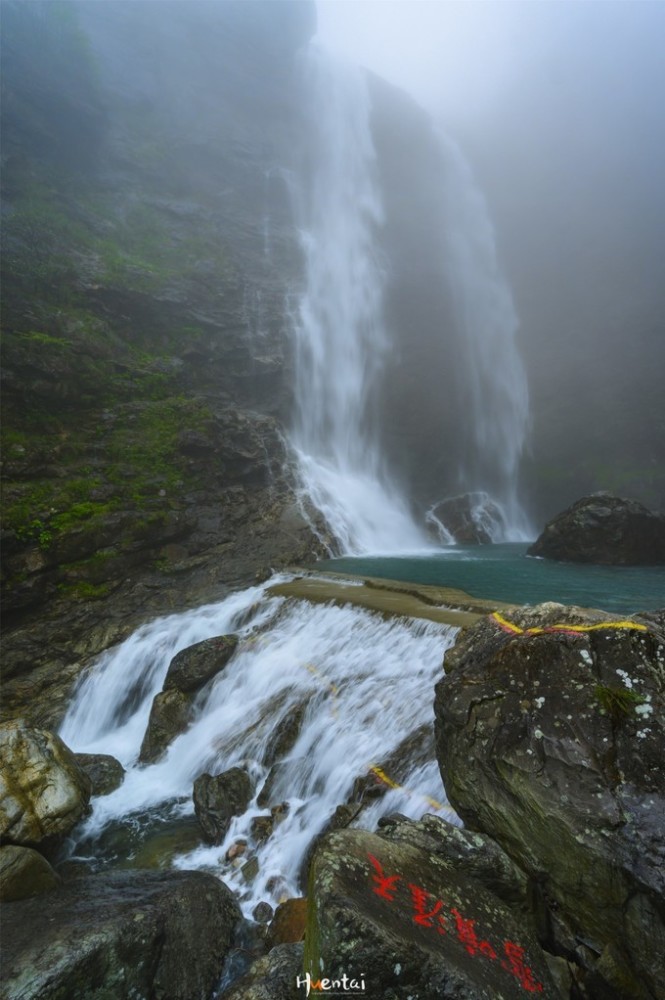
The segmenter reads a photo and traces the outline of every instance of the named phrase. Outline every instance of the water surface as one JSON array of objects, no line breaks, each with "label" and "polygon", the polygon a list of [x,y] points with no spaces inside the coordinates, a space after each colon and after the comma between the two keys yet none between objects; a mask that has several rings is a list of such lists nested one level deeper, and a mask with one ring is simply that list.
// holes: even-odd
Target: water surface
[{"label": "water surface", "polygon": [[527,545],[520,542],[479,546],[454,546],[431,553],[408,556],[375,556],[347,557],[322,561],[315,565],[319,569],[461,589],[475,597],[524,604],[535,604],[547,601],[598,608],[613,612],[632,613],[665,607],[665,567],[617,567],[557,562],[526,556]]}]

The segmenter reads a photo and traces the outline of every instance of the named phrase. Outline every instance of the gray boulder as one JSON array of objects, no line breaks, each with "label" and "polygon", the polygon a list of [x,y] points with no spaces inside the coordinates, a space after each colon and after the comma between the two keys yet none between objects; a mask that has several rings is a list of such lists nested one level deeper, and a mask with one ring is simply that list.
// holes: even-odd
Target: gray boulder
[{"label": "gray boulder", "polygon": [[607,565],[652,565],[665,564],[665,516],[652,512],[636,501],[621,498],[605,493],[598,493],[580,499],[548,523],[539,537],[528,550],[529,555],[556,560]]},{"label": "gray boulder", "polygon": [[109,794],[118,788],[124,780],[125,771],[121,763],[115,757],[105,754],[84,754],[80,753],[75,755],[78,764],[88,776],[91,782],[93,796],[101,796]]},{"label": "gray boulder", "polygon": [[236,767],[214,777],[207,773],[200,775],[194,783],[193,795],[195,812],[207,841],[212,844],[220,844],[223,840],[234,816],[240,815],[246,810],[252,794],[251,782],[247,773],[241,769]]},{"label": "gray boulder", "polygon": [[164,684],[164,690],[176,689],[184,693],[191,694],[196,692],[225,667],[233,655],[238,643],[237,635],[227,635],[207,639],[181,650],[171,661]]},{"label": "gray boulder", "polygon": [[59,882],[58,877],[47,860],[39,853],[31,848],[12,845],[0,846],[0,902],[9,902],[30,897],[55,888]]},{"label": "gray boulder", "polygon": [[0,725],[0,837],[5,841],[26,846],[45,844],[51,845],[71,830],[87,811],[91,792],[91,782],[77,762],[75,756],[58,736],[44,730],[32,729],[18,721]]},{"label": "gray boulder", "polygon": [[241,914],[230,891],[214,877],[200,872],[146,872],[134,870],[76,877],[47,896],[3,905],[4,1000],[129,1000],[138,997],[153,997],[162,1000],[208,1000],[219,979],[224,957],[230,946],[232,931]]},{"label": "gray boulder", "polygon": [[140,748],[139,759],[140,763],[154,763],[163,756],[171,742],[188,728],[191,720],[191,700],[179,690],[173,688],[158,693],[153,700],[147,728]]},{"label": "gray boulder", "polygon": [[543,940],[553,952],[573,956],[583,973],[588,996],[624,1000],[657,996],[665,979],[665,922],[661,903],[665,892],[665,735],[662,676],[665,653],[665,632],[654,617],[618,622],[609,614],[545,603],[534,608],[517,609],[506,618],[492,615],[463,632],[445,658],[446,675],[435,688],[437,754],[449,799],[469,829],[489,835],[527,876],[531,886],[531,907]]}]

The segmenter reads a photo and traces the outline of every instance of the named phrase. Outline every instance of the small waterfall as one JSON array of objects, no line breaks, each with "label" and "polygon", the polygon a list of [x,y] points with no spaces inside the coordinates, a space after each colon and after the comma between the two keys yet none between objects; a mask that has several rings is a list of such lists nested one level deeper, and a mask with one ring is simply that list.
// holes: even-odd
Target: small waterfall
[{"label": "small waterfall", "polygon": [[[248,917],[260,899],[276,904],[283,895],[298,895],[299,874],[308,846],[339,805],[349,799],[356,779],[374,780],[370,767],[391,768],[390,778],[401,785],[362,809],[357,825],[372,827],[382,814],[396,810],[416,818],[428,810],[450,816],[432,748],[433,689],[440,672],[443,651],[452,643],[456,629],[433,623],[383,618],[352,607],[322,606],[264,596],[266,584],[187,614],[170,616],[145,626],[123,644],[103,656],[78,692],[60,734],[76,752],[114,752],[128,768],[123,785],[114,793],[94,800],[93,813],[78,831],[78,856],[97,855],[104,828],[142,822],[141,817],[192,814],[192,781],[205,770],[215,775],[237,765],[248,770],[256,790],[247,811],[233,820],[224,844],[186,849],[173,862],[183,868],[199,867],[214,872],[235,890]],[[171,656],[185,645],[221,631],[235,631],[241,640],[229,665],[198,694],[192,726],[171,744],[162,762],[140,767],[136,762],[153,695],[160,690]],[[257,797],[274,762],[273,793],[267,805],[284,804],[278,824],[266,842],[256,835],[253,820],[270,816],[270,809],[258,807]],[[249,845],[243,861],[252,855],[258,862],[258,873],[251,882],[226,856],[230,847],[241,839]],[[275,757],[275,733],[295,720],[291,746]]]},{"label": "small waterfall", "polygon": [[370,100],[365,77],[358,67],[342,62],[313,45],[303,55],[301,89],[304,96],[305,132],[308,144],[294,199],[305,263],[305,287],[294,322],[296,377],[296,410],[292,441],[298,460],[303,493],[323,515],[343,552],[414,550],[427,545],[424,535],[415,525],[397,486],[391,482],[383,465],[378,429],[372,410],[388,344],[383,322],[384,273],[377,255],[376,236],[384,215],[375,173],[375,157],[370,128]]},{"label": "small waterfall", "polygon": [[[444,275],[450,289],[457,327],[456,362],[460,375],[460,402],[469,417],[460,424],[459,433],[466,434],[464,463],[459,472],[459,488],[468,493],[484,494],[501,509],[501,518],[494,518],[494,541],[524,541],[532,534],[517,494],[519,465],[525,446],[529,422],[529,403],[526,373],[517,348],[516,337],[519,324],[510,289],[498,266],[495,235],[484,198],[474,181],[469,166],[457,145],[443,134],[439,134],[446,168],[444,211],[445,248]],[[489,517],[489,506],[482,516]]]}]

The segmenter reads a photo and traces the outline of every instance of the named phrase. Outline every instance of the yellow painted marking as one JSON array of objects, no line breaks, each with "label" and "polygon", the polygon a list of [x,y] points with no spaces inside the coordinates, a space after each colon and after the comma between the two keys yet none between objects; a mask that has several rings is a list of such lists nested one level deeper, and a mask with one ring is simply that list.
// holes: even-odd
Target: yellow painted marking
[{"label": "yellow painted marking", "polygon": [[648,631],[648,626],[628,620],[606,622],[587,625],[577,625],[562,623],[541,627],[534,627],[523,629],[505,618],[498,612],[494,612],[491,616],[504,630],[517,635],[529,634],[533,635],[557,632],[555,631],[582,633],[597,630],[605,630],[610,629],[625,630]]},{"label": "yellow painted marking", "polygon": [[370,765],[369,771],[373,773],[383,782],[389,787],[403,792],[410,797],[415,794],[426,802],[438,811],[446,811],[453,815],[456,815],[453,809],[449,806],[445,805],[430,797],[419,793],[415,793],[394,781],[377,765]]},{"label": "yellow painted marking", "polygon": [[[449,806],[445,805],[430,797],[419,793],[415,793],[396,782],[391,778],[377,765],[371,764],[368,769],[390,788],[404,792],[409,797],[416,795],[431,806],[438,811],[446,811],[455,816],[454,810]],[[304,663],[303,666],[314,676],[318,679],[331,691],[334,701],[331,707],[331,713],[336,719],[338,715],[335,704],[339,694],[339,690],[336,685],[328,681],[322,673],[312,663]]]}]

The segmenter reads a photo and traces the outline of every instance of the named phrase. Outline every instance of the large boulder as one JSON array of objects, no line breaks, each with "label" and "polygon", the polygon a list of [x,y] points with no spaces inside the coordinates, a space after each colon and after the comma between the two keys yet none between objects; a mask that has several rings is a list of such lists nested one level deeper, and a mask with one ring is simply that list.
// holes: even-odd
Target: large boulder
[{"label": "large boulder", "polygon": [[5,841],[24,846],[53,845],[55,841],[68,833],[87,811],[91,792],[91,782],[77,762],[75,756],[58,736],[44,730],[29,728],[19,721],[0,726],[0,837]]},{"label": "large boulder", "polygon": [[3,905],[4,1000],[127,1000],[138,997],[158,997],[162,1000],[208,1000],[217,984],[239,911],[231,892],[213,876],[198,872],[147,872],[133,870],[77,877],[46,896]]},{"label": "large boulder", "polygon": [[117,789],[123,783],[125,771],[121,763],[113,756],[106,754],[89,754],[77,753],[75,756],[78,764],[88,776],[91,782],[93,796],[101,796],[109,794]]},{"label": "large boulder", "polygon": [[400,839],[355,829],[333,832],[318,847],[310,867],[308,920],[306,929],[304,982],[313,986],[318,980],[340,981],[342,989],[366,990],[364,995],[402,1000],[430,1000],[434,997],[463,1000],[516,1000],[534,992],[551,1000],[562,996],[550,974],[547,960],[525,915],[477,879],[455,866],[436,846],[437,835],[408,822]]},{"label": "large boulder", "polygon": [[619,999],[657,997],[665,979],[665,800],[663,692],[665,629],[658,615],[617,622],[608,614],[547,603],[533,608],[516,609],[507,619],[496,613],[464,631],[444,659],[446,674],[435,690],[437,754],[449,799],[468,827],[491,836],[531,880],[532,902],[544,940],[553,951],[573,957],[584,970],[588,996]]},{"label": "large boulder", "polygon": [[606,493],[598,493],[580,499],[548,523],[539,537],[528,550],[527,554],[556,560],[611,565],[652,565],[665,564],[665,516],[650,511],[637,501],[620,498]]},{"label": "large boulder", "polygon": [[228,635],[210,638],[197,643],[182,650],[171,660],[164,684],[164,690],[176,689],[184,693],[191,694],[197,692],[209,680],[224,668],[232,657],[238,643],[238,636]]},{"label": "large boulder", "polygon": [[141,763],[154,763],[162,757],[173,740],[189,727],[192,717],[192,708],[195,696],[202,687],[228,664],[235,651],[238,641],[237,636],[230,635],[210,638],[183,649],[171,660],[162,690],[153,699],[148,723],[138,758]]},{"label": "large boulder", "polygon": [[234,767],[223,773],[215,776],[205,773],[199,776],[194,783],[193,794],[195,812],[207,841],[213,844],[220,844],[223,840],[234,816],[240,815],[246,810],[252,795],[251,781],[248,774],[240,768]]},{"label": "large boulder", "polygon": [[55,888],[58,883],[58,877],[44,856],[31,848],[8,844],[0,847],[0,902],[9,902],[30,897]]},{"label": "large boulder", "polygon": [[187,729],[191,721],[191,699],[174,687],[166,691],[161,691],[154,697],[145,734],[140,748],[139,763],[153,763],[161,758],[172,741]]}]

